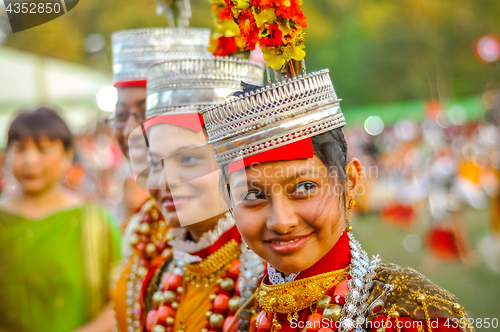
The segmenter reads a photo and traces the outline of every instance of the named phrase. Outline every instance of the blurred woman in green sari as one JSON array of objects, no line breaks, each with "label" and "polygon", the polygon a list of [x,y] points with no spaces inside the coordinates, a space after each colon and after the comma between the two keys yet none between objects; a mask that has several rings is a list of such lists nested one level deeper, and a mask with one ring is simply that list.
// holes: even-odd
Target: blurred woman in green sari
[{"label": "blurred woman in green sari", "polygon": [[112,331],[114,320],[108,297],[111,270],[114,263],[119,263],[119,231],[109,214],[97,205],[90,203],[64,187],[63,182],[71,166],[73,154],[71,132],[56,112],[46,108],[40,108],[35,111],[20,113],[9,127],[7,146],[7,162],[19,185],[18,190],[4,194],[0,204],[0,331],[82,331]]}]

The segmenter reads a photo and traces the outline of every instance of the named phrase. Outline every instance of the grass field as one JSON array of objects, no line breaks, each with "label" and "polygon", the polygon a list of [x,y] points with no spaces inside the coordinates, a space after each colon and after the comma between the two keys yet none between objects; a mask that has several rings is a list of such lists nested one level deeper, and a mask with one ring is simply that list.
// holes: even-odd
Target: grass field
[{"label": "grass field", "polygon": [[431,281],[456,295],[465,308],[471,318],[497,318],[499,322],[499,327],[495,329],[476,328],[476,331],[487,331],[500,330],[500,275],[490,270],[476,250],[477,244],[481,238],[488,234],[489,210],[466,210],[465,215],[465,220],[470,243],[474,251],[474,262],[469,267],[459,263],[449,263],[437,262],[437,264],[423,264],[429,260],[424,247],[413,253],[408,252],[403,245],[403,239],[409,234],[417,234],[423,238],[426,230],[417,226],[410,229],[398,228],[384,224],[376,215],[360,215],[355,217],[353,224],[354,234],[370,256],[379,253],[383,262],[393,262],[399,265],[413,267],[428,277]]}]

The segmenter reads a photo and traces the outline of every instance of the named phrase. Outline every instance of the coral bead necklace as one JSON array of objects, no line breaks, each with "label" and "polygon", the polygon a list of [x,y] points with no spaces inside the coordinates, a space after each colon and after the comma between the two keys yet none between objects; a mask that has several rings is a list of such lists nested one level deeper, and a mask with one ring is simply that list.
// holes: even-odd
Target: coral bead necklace
[{"label": "coral bead necklace", "polygon": [[204,289],[211,302],[210,310],[206,312],[207,322],[201,332],[221,332],[223,328],[233,324],[234,316],[240,305],[239,291],[236,286],[239,270],[240,261],[238,258],[241,252],[239,243],[232,239],[201,262],[173,266],[162,278],[159,290],[153,296],[154,309],[147,314],[147,330],[155,332],[173,332],[176,315],[179,320],[178,325],[178,332],[183,332],[190,317],[186,315],[182,307],[182,303],[188,287],[194,287]]}]

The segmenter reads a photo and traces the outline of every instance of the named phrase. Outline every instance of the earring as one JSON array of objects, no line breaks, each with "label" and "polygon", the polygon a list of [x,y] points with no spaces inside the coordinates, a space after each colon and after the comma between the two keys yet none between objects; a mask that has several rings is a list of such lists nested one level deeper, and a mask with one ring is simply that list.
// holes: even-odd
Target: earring
[{"label": "earring", "polygon": [[347,232],[352,232],[353,229],[351,225],[351,212],[355,205],[355,201],[352,194],[351,195],[350,185],[348,182],[348,194],[350,201],[349,200],[348,217],[347,219],[348,223],[346,229]]},{"label": "earring", "polygon": [[247,243],[246,245],[246,249],[250,251],[251,251],[251,249],[248,245]]}]

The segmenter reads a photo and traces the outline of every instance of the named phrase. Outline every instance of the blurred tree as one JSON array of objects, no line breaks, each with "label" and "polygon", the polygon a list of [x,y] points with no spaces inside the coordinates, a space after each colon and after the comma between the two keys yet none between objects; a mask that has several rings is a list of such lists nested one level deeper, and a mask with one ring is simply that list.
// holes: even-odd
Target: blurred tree
[{"label": "blurred tree", "polygon": [[[472,47],[473,41],[493,31],[500,34],[500,1],[482,0],[313,0],[308,0],[303,3],[304,12],[308,17],[309,26],[306,30],[306,63],[308,71],[329,68],[339,96],[344,100],[343,105],[356,105],[414,99],[442,98],[478,94],[487,82],[499,79],[500,66],[481,64],[474,58]],[[163,26],[167,25],[167,18],[155,14],[156,3],[152,0],[86,0],[80,2],[76,8],[62,17],[38,27],[11,35],[7,42],[9,46],[110,70],[110,33],[124,29]],[[85,50],[85,38],[92,33],[99,33],[107,38],[106,56],[98,64]],[[208,0],[192,0],[192,13],[191,25],[212,28],[212,20]]]}]

